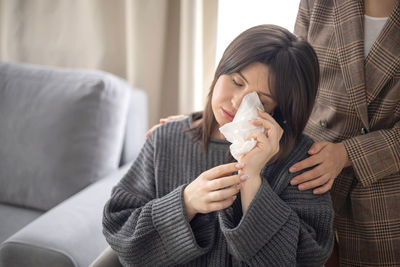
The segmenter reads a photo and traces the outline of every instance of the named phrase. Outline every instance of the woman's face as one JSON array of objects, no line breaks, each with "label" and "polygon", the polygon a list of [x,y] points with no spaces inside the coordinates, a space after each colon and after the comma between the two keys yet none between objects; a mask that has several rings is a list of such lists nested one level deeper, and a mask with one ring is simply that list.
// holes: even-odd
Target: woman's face
[{"label": "woman's face", "polygon": [[[275,109],[276,104],[272,98],[269,86],[268,85],[268,68],[266,65],[259,62],[254,62],[237,73],[222,75],[219,77],[215,85],[211,101],[212,109],[218,125],[218,128],[227,123],[232,121],[241,103],[244,96],[252,92],[257,92],[266,112],[271,113]],[[217,128],[212,136],[215,138],[224,139],[224,138]]]}]

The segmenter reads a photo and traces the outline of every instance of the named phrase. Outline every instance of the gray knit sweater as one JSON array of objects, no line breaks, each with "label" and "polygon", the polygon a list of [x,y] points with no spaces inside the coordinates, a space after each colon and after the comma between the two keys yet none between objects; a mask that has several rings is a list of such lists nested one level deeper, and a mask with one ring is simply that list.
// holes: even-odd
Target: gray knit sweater
[{"label": "gray knit sweater", "polygon": [[263,181],[259,190],[245,214],[242,214],[240,194],[232,206],[224,210],[207,214],[197,214],[189,224],[186,219],[183,205],[183,189],[204,171],[229,161],[229,143],[221,140],[211,140],[206,156],[202,151],[201,142],[192,142],[192,133],[184,130],[191,126],[192,116],[185,119],[165,124],[155,130],[148,139],[130,170],[114,188],[111,197],[104,208],[103,227],[104,235],[124,266],[172,266],[176,265],[199,266],[321,266],[329,256],[333,245],[332,223],[333,215],[329,194],[315,195],[310,191],[301,191],[288,183],[294,175],[288,172],[288,168],[294,163],[307,157],[307,152],[313,141],[304,136],[299,140],[288,158],[278,163],[266,165],[261,174]]}]

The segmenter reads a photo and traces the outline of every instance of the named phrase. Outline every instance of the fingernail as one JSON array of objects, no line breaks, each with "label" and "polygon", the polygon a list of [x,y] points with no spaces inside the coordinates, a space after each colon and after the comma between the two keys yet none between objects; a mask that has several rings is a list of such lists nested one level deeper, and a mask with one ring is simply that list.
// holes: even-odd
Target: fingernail
[{"label": "fingernail", "polygon": [[244,164],[242,163],[239,163],[235,164],[235,167],[239,169],[243,168],[244,166]]},{"label": "fingernail", "polygon": [[292,185],[297,185],[297,181],[295,180],[291,180],[290,183]]},{"label": "fingernail", "polygon": [[241,186],[240,184],[237,184],[237,189],[240,190]]},{"label": "fingernail", "polygon": [[244,174],[245,175],[241,175],[240,178],[241,181],[245,181],[250,177],[248,175]]},{"label": "fingernail", "polygon": [[290,172],[295,172],[296,170],[296,168],[294,167],[292,167],[290,168],[289,169]]},{"label": "fingernail", "polygon": [[298,187],[299,190],[304,190],[304,186],[300,185]]},{"label": "fingernail", "polygon": [[233,200],[236,200],[237,196],[235,194],[233,197]]}]

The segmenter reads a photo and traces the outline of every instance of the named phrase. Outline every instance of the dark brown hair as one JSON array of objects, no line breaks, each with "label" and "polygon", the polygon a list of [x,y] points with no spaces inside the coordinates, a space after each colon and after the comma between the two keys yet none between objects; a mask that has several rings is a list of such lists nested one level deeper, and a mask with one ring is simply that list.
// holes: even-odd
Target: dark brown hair
[{"label": "dark brown hair", "polygon": [[286,157],[292,149],[296,139],[300,137],[305,127],[312,110],[317,91],[319,79],[319,67],[316,53],[308,42],[297,37],[284,28],[274,25],[259,25],[246,30],[233,40],[224,53],[215,72],[214,80],[211,85],[204,111],[200,113],[195,114],[194,119],[203,118],[201,123],[193,129],[195,139],[202,141],[204,150],[206,150],[212,133],[218,125],[212,111],[211,100],[216,82],[221,75],[236,73],[255,62],[259,62],[268,66],[269,71],[268,82],[272,97],[277,105],[274,111],[274,118],[280,125],[284,131],[280,144],[280,151],[271,161],[281,160]]}]

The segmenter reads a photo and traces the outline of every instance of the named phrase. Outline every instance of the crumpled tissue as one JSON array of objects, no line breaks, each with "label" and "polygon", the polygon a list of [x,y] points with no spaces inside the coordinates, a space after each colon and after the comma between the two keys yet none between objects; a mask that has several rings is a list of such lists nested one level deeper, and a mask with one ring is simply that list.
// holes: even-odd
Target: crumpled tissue
[{"label": "crumpled tissue", "polygon": [[260,126],[254,126],[251,122],[251,120],[258,119],[259,117],[257,110],[260,109],[264,111],[264,108],[256,92],[252,92],[244,96],[244,97],[239,107],[232,122],[226,124],[219,128],[220,132],[224,135],[227,140],[232,143],[230,146],[230,151],[233,157],[237,160],[239,160],[240,156],[252,150],[256,146],[257,141],[252,138],[248,140],[251,134],[258,132],[263,132],[264,128]]}]

